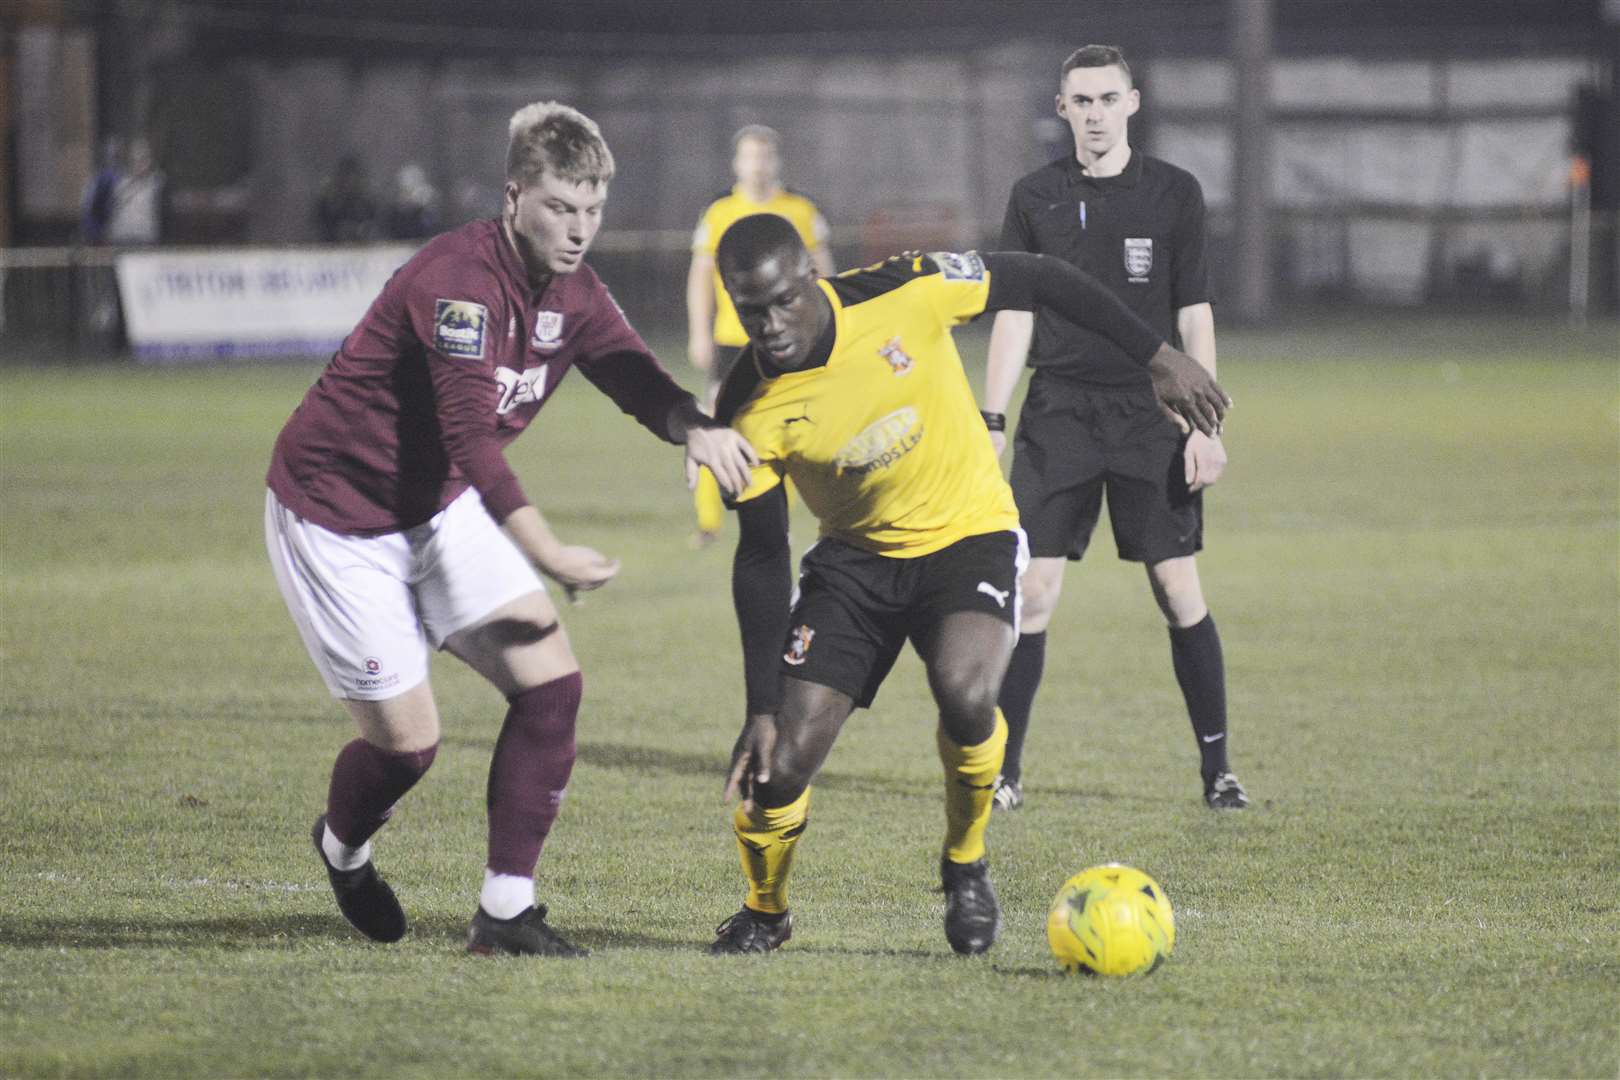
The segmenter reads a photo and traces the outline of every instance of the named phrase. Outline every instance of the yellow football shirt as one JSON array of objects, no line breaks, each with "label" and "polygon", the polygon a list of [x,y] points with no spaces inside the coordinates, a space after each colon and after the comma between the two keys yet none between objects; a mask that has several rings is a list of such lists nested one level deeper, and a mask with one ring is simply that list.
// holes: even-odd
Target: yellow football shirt
[{"label": "yellow football shirt", "polygon": [[978,255],[970,252],[907,256],[817,282],[832,304],[836,340],[825,365],[779,374],[764,367],[750,348],[733,370],[721,395],[719,415],[747,438],[762,458],[739,502],[760,496],[790,476],[804,502],[820,521],[822,534],[881,555],[904,558],[926,555],[965,537],[1018,527],[1017,511],[951,335],[952,328],[984,311],[991,277]]},{"label": "yellow football shirt", "polygon": [[[721,237],[729,226],[741,218],[758,213],[773,213],[787,219],[795,228],[809,250],[816,251],[827,243],[827,225],[814,203],[806,197],[784,189],[762,202],[755,202],[735,187],[730,193],[714,201],[703,214],[693,235],[692,250],[714,257]],[[747,345],[747,337],[716,269],[712,276],[716,299],[713,339],[719,345],[739,347]]]}]

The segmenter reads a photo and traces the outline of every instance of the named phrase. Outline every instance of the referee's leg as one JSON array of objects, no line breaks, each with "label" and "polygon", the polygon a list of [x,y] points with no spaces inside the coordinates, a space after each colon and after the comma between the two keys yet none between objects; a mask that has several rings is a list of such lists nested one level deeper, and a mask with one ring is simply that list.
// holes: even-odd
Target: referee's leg
[{"label": "referee's leg", "polygon": [[1203,596],[1195,556],[1185,555],[1148,564],[1147,572],[1154,596],[1168,623],[1173,666],[1199,747],[1205,802],[1213,809],[1245,809],[1248,805],[1247,795],[1230,768],[1228,752],[1227,704],[1223,655],[1219,633]]}]

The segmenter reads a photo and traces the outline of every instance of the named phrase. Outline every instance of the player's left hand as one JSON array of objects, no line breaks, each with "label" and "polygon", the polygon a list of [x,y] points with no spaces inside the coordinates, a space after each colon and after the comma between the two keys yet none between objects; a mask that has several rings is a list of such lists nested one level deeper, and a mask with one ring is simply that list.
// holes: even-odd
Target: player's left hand
[{"label": "player's left hand", "polygon": [[1193,428],[1209,436],[1218,435],[1222,421],[1232,402],[1210,373],[1192,357],[1166,343],[1149,360],[1149,371],[1155,394],[1161,405],[1172,418],[1181,417]]},{"label": "player's left hand", "polygon": [[688,490],[696,488],[699,466],[706,466],[711,470],[723,491],[733,495],[741,494],[748,487],[752,468],[759,464],[759,458],[753,448],[741,434],[728,427],[697,426],[690,429],[687,434],[685,454],[685,471]]},{"label": "player's left hand", "polygon": [[776,718],[772,713],[750,714],[733,748],[730,771],[723,797],[728,803],[735,796],[741,796],[745,810],[753,809],[754,785],[767,783],[770,778],[770,762],[773,755],[777,734]]},{"label": "player's left hand", "polygon": [[1217,482],[1221,475],[1227,462],[1227,455],[1219,436],[1208,436],[1194,430],[1188,437],[1184,451],[1184,473],[1189,492],[1197,492]]}]

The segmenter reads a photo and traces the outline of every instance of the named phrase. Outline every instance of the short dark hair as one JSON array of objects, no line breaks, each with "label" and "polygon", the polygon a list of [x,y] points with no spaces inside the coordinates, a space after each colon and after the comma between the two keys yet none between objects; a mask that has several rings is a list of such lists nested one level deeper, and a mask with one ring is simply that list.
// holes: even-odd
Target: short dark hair
[{"label": "short dark hair", "polygon": [[1065,60],[1060,70],[1060,86],[1070,71],[1081,68],[1098,68],[1116,65],[1122,69],[1128,85],[1134,85],[1130,68],[1121,49],[1117,46],[1090,44],[1077,49]]},{"label": "short dark hair", "polygon": [[799,233],[785,217],[771,213],[757,213],[740,218],[725,230],[718,244],[716,254],[717,265],[723,275],[729,270],[752,270],[773,256],[801,254],[807,250]]}]

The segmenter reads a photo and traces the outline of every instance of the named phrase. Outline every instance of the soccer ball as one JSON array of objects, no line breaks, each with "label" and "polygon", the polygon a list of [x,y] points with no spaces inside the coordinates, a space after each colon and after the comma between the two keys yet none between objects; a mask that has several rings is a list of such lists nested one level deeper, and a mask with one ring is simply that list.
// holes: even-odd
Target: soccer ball
[{"label": "soccer ball", "polygon": [[1047,920],[1047,937],[1053,953],[1065,972],[1115,976],[1150,972],[1172,953],[1175,935],[1174,916],[1170,901],[1158,883],[1142,871],[1116,863],[1094,866],[1067,880],[1054,898]]}]

